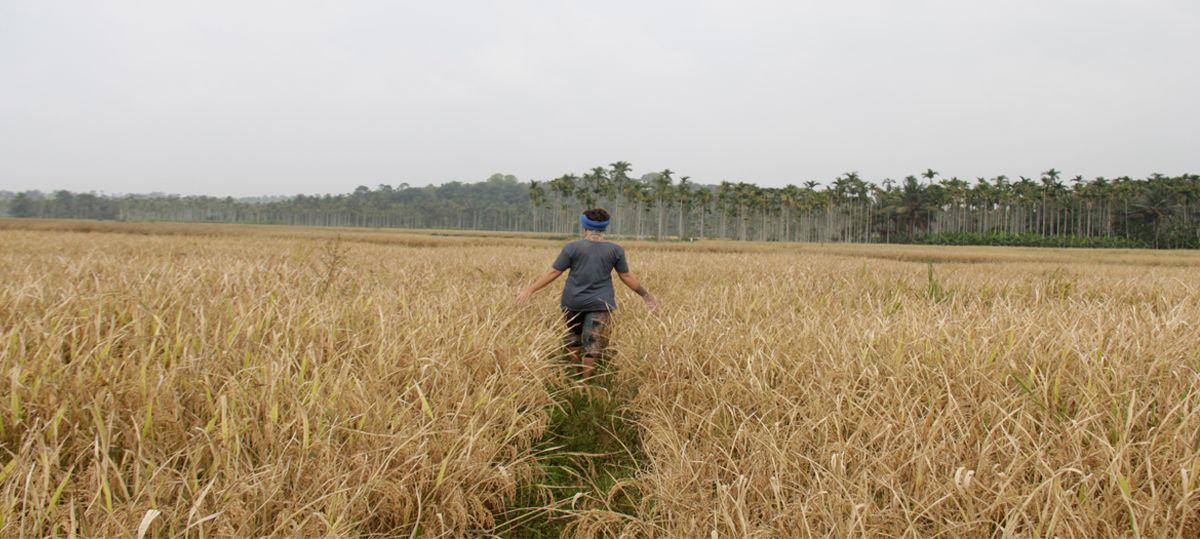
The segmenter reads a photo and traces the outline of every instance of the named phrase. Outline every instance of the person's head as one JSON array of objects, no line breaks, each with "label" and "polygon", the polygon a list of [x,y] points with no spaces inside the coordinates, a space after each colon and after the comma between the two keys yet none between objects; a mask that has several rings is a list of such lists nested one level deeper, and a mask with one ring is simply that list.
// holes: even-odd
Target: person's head
[{"label": "person's head", "polygon": [[584,211],[580,218],[580,222],[585,235],[590,231],[595,232],[604,232],[609,224],[610,216],[608,212],[601,208],[595,208]]}]

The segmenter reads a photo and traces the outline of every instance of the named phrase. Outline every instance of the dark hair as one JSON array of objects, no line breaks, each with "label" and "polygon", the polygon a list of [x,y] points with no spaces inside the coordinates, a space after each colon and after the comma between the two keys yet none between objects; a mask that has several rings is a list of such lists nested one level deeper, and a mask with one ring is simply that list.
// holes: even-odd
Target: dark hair
[{"label": "dark hair", "polygon": [[610,220],[610,216],[608,212],[601,208],[588,209],[583,213],[589,220],[601,222]]}]

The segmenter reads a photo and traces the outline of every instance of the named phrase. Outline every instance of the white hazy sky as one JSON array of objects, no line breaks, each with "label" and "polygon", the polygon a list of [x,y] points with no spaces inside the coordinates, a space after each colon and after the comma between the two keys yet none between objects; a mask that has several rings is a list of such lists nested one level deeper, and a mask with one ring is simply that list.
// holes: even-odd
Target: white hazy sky
[{"label": "white hazy sky", "polygon": [[668,167],[703,183],[737,179],[775,186],[857,171],[867,179],[896,178],[932,167],[948,176],[1033,175],[1052,166],[1085,177],[1200,172],[1200,2],[1195,0],[827,1],[504,1],[118,1],[0,0],[0,190],[51,189],[244,195],[343,192],[364,185],[481,180],[496,171],[539,180],[620,160],[632,161],[635,174]]}]

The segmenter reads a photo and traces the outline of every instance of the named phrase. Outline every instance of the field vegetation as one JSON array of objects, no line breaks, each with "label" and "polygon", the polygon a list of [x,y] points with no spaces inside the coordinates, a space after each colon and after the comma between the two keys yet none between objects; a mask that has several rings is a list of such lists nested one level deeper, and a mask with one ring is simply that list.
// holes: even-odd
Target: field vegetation
[{"label": "field vegetation", "polygon": [[516,234],[0,219],[0,536],[75,536],[624,537],[1200,537],[1200,253],[1175,251],[730,242],[624,242],[633,269],[664,305],[653,314],[622,290],[610,358],[595,380],[579,380],[561,358],[556,292],[542,293],[527,307],[514,307],[512,296],[549,264],[564,238]]}]

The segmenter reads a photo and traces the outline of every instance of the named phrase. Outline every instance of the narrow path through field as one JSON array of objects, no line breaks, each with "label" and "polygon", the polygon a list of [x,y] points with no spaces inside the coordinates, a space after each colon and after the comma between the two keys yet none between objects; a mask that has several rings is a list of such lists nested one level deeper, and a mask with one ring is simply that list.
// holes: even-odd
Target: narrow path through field
[{"label": "narrow path through field", "polygon": [[632,499],[623,491],[614,492],[613,487],[621,480],[633,476],[641,466],[641,445],[636,426],[628,414],[627,405],[635,390],[617,386],[615,373],[601,367],[596,376],[586,381],[578,381],[556,395],[557,405],[550,409],[550,422],[543,437],[537,444],[540,477],[534,477],[534,484],[520,485],[515,505],[498,528],[500,537],[525,538],[561,538],[579,512],[596,509],[632,514],[640,500]]}]

